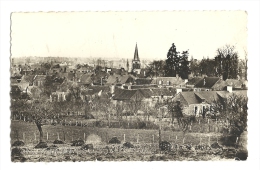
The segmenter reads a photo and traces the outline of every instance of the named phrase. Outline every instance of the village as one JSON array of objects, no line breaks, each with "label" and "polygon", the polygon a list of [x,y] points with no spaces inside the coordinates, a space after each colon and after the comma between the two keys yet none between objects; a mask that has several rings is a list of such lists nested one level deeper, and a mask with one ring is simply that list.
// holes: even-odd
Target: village
[{"label": "village", "polygon": [[[101,60],[97,61],[98,65],[92,64],[81,65],[79,62],[75,65],[67,64],[66,61],[58,63],[24,63],[24,65],[12,63],[11,72],[12,72],[11,81],[11,93],[12,99],[23,98],[30,100],[47,100],[51,102],[60,102],[76,100],[80,98],[83,101],[93,109],[96,105],[98,100],[105,101],[114,105],[125,103],[132,101],[139,104],[133,109],[128,109],[125,107],[120,114],[127,112],[137,112],[131,114],[140,115],[145,114],[144,108],[150,107],[154,107],[156,103],[163,103],[167,100],[178,101],[185,107],[184,112],[187,115],[201,116],[205,109],[210,107],[213,100],[224,99],[233,94],[242,95],[246,97],[247,91],[247,81],[245,78],[229,79],[223,80],[222,76],[218,77],[210,77],[206,75],[198,76],[191,76],[184,79],[178,76],[172,77],[161,76],[156,73],[156,68],[151,68],[146,64],[147,67],[141,67],[141,62],[138,53],[137,44],[132,62],[123,63],[119,66],[125,65],[125,67],[115,68],[101,66]],[[84,109],[78,108],[79,110],[64,111],[58,114],[72,115],[77,114],[81,115],[85,114]],[[165,118],[172,118],[165,109],[163,116]]]},{"label": "village", "polygon": [[[222,58],[223,63],[233,62],[232,59],[226,60],[227,56],[218,56],[213,59],[206,58],[201,61],[192,59],[188,60],[188,53],[183,51],[182,55],[177,55],[176,47],[173,43],[165,61],[151,61],[141,62],[136,43],[133,59],[125,60],[120,62],[108,61],[98,58],[95,63],[81,63],[66,61],[61,58],[54,58],[45,62],[30,63],[25,60],[16,61],[12,59],[11,66],[11,117],[13,126],[28,126],[33,127],[38,130],[31,132],[30,139],[25,140],[25,132],[19,132],[19,128],[11,132],[13,147],[22,138],[22,146],[28,141],[33,143],[37,142],[36,148],[49,148],[45,141],[53,140],[55,144],[66,144],[65,140],[71,137],[72,146],[83,146],[93,150],[93,143],[120,144],[122,140],[127,147],[135,147],[126,140],[126,134],[138,144],[142,138],[144,143],[158,143],[159,151],[168,151],[173,149],[175,143],[170,143],[169,140],[177,142],[178,138],[182,138],[182,145],[189,138],[189,142],[194,141],[190,135],[194,133],[208,134],[215,133],[208,139],[203,139],[208,141],[208,146],[211,147],[210,140],[215,139],[214,146],[220,147],[219,142],[223,136],[229,135],[222,144],[228,141],[230,146],[245,146],[245,140],[241,138],[246,132],[247,93],[246,66],[242,67],[238,61],[235,70],[240,70],[235,73],[235,77],[231,67],[223,71],[223,74],[217,71],[225,66],[215,64],[215,68],[208,68],[202,64],[216,62]],[[80,132],[69,134],[63,131],[68,127],[81,127]],[[179,57],[178,63],[170,64],[175,66],[170,73],[167,64]],[[109,129],[105,135],[97,130],[89,130],[89,128]],[[52,137],[48,134],[53,132],[48,128],[43,131],[44,127],[56,127]],[[201,137],[195,140],[199,148],[202,144]],[[150,135],[148,142],[144,137],[140,137],[139,134]],[[88,132],[94,138],[89,141],[87,137]],[[131,129],[140,131],[132,136]],[[230,45],[223,48],[234,49]],[[171,132],[179,134],[171,137]],[[207,68],[213,70],[213,76]],[[61,128],[63,132],[63,140],[61,140],[62,133]],[[16,122],[25,122],[22,125]],[[125,133],[124,129],[131,130]],[[87,140],[88,145],[84,146]]]}]

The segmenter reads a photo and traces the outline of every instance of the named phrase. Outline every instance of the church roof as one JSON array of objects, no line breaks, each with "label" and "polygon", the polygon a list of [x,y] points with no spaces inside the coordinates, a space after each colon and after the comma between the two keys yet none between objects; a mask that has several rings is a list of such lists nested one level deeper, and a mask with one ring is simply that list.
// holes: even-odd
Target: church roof
[{"label": "church roof", "polygon": [[136,44],[134,56],[134,61],[140,61],[139,57],[138,52],[137,44]]}]

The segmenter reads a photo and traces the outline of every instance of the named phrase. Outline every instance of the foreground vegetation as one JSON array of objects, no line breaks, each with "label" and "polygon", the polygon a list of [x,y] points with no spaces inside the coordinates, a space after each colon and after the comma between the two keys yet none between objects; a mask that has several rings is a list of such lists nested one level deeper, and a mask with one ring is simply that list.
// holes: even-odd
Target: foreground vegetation
[{"label": "foreground vegetation", "polygon": [[[183,137],[182,132],[164,131],[161,132],[162,141],[168,141],[171,145],[170,149],[162,152],[159,148],[158,130],[129,129],[111,128],[101,128],[57,125],[55,126],[49,125],[43,126],[43,130],[45,133],[44,139],[47,143],[47,147],[38,149],[34,146],[39,143],[37,129],[34,124],[20,121],[12,121],[12,125],[11,140],[12,144],[16,141],[20,141],[24,142],[24,146],[13,146],[12,161],[22,161],[37,162],[42,161],[46,162],[51,161],[92,161],[96,160],[103,161],[142,161],[193,160],[209,160],[234,159],[242,153],[247,154],[245,151],[233,146],[227,147],[222,145],[221,133],[196,133],[190,132],[185,135],[185,140]],[[81,146],[71,146],[73,141],[82,139],[86,143]],[[109,143],[113,137],[116,137],[120,143]],[[92,148],[84,148],[85,144],[92,144]],[[54,144],[56,140],[60,140],[63,144]],[[131,143],[132,147],[126,147],[125,143]]]}]

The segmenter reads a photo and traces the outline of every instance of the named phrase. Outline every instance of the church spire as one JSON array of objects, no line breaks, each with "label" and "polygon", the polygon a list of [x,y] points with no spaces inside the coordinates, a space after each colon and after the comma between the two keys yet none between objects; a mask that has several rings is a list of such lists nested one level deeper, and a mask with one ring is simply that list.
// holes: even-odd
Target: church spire
[{"label": "church spire", "polygon": [[140,61],[138,53],[137,42],[136,44],[134,56],[134,61]]}]

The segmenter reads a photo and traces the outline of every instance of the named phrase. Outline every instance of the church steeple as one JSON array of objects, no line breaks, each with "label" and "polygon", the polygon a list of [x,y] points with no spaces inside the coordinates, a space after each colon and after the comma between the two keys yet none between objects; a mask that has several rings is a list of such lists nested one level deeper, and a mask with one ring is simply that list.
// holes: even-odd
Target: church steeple
[{"label": "church steeple", "polygon": [[138,53],[137,42],[136,45],[134,55],[134,59],[132,61],[132,72],[139,74],[140,74],[141,69],[141,65],[140,60]]},{"label": "church steeple", "polygon": [[136,44],[134,56],[134,61],[140,61],[138,53],[138,51],[137,42]]}]

